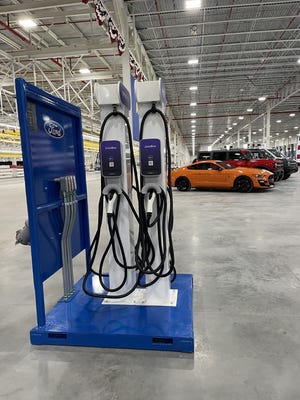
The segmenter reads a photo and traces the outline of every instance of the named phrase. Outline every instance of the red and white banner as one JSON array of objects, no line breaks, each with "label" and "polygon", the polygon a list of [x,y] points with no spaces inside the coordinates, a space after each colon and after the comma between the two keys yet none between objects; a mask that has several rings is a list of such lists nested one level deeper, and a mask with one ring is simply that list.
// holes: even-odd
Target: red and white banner
[{"label": "red and white banner", "polygon": [[100,0],[94,0],[94,6],[97,19],[100,26],[102,26],[105,20],[108,18],[109,14],[102,1]]},{"label": "red and white banner", "polygon": [[[92,0],[93,1],[96,17],[99,25],[101,26],[105,24],[106,30],[107,28],[107,33],[110,38],[111,42],[117,42],[118,51],[119,55],[123,54],[126,48],[126,44],[124,39],[114,22],[109,13],[109,12],[105,6],[103,0]],[[132,54],[133,53],[129,53],[129,58],[130,68],[134,75],[136,79],[143,81],[147,79],[146,78],[139,65]],[[82,0],[83,3],[88,4],[89,0]]]}]

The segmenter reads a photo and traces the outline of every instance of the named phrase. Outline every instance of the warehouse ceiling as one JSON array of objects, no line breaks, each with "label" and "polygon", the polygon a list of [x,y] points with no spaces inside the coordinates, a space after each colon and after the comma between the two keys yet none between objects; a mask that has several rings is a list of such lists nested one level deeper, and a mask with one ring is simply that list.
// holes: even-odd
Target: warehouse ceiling
[{"label": "warehouse ceiling", "polygon": [[[273,141],[284,138],[288,141],[299,132],[300,120],[300,87],[299,72],[300,10],[299,1],[245,0],[203,0],[194,8],[186,8],[188,2],[183,0],[119,0],[107,1],[103,1],[121,31],[122,19],[118,13],[128,13],[127,20],[130,28],[127,46],[144,66],[148,61],[148,56],[157,77],[161,77],[166,85],[168,103],[172,116],[191,151],[214,144],[218,147],[235,142],[238,130],[242,141],[246,143],[251,122],[252,140],[262,141],[263,118],[268,106],[271,110],[271,132]],[[39,86],[80,106],[85,120],[92,132],[97,125],[98,109],[93,100],[93,85],[95,81],[114,82],[122,78],[122,59],[115,43],[111,43],[104,26],[100,26],[96,18],[93,2],[41,0],[1,0],[0,5],[0,40],[1,68],[0,72],[1,106],[0,122],[7,122],[15,118],[13,110],[15,106],[13,78],[19,76]],[[30,28],[20,27],[20,19],[32,18],[37,26]],[[147,78],[152,78],[150,70],[143,66],[143,71]],[[81,68],[89,68],[90,73],[85,75],[80,73]],[[259,102],[258,98],[264,96],[267,100]],[[147,56],[137,46],[146,49]],[[135,28],[140,39],[135,36]]]}]

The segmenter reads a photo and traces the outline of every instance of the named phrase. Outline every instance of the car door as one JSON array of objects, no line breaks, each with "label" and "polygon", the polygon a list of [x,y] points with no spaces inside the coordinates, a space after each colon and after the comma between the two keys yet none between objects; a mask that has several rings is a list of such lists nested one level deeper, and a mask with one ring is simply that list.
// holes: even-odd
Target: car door
[{"label": "car door", "polygon": [[188,177],[190,181],[192,187],[207,187],[208,182],[208,178],[207,174],[210,163],[196,163],[187,167],[188,171]]},{"label": "car door", "polygon": [[216,162],[210,162],[212,163],[207,163],[207,168],[204,179],[207,183],[206,184],[207,187],[218,188],[228,188],[232,186],[232,182],[231,169],[226,169],[220,165]]}]

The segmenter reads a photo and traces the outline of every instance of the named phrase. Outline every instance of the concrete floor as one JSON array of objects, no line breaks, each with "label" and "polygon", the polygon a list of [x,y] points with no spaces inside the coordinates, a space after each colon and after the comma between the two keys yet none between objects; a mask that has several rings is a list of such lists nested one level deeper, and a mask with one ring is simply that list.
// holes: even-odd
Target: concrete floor
[{"label": "concrete floor", "polygon": [[[174,192],[175,218],[174,239],[177,271],[194,274],[194,315],[195,349],[194,355],[176,353],[130,350],[61,347],[32,347],[29,342],[29,329],[35,325],[35,310],[29,247],[14,244],[15,231],[23,225],[26,210],[23,183],[21,179],[0,181],[1,230],[0,235],[0,333],[0,398],[11,400],[77,399],[120,400],[164,399],[207,400],[295,400],[300,398],[300,268],[299,264],[300,252],[299,242],[300,234],[300,173],[280,183],[273,190],[248,194],[226,192],[194,191],[187,193]],[[91,173],[88,178],[91,231],[94,232],[98,187],[97,176]],[[53,305],[61,293],[60,275],[50,280],[45,287],[49,306]],[[83,270],[80,258],[76,262],[76,275],[80,276]]]}]

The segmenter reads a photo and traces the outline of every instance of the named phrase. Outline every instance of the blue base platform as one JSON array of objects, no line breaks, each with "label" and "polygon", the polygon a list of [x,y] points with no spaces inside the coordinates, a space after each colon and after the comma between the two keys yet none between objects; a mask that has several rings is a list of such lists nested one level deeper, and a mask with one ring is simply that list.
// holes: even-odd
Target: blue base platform
[{"label": "blue base platform", "polygon": [[178,274],[176,280],[172,284],[172,289],[178,289],[177,307],[155,306],[135,306],[102,304],[102,299],[93,298],[86,295],[82,290],[82,278],[75,286],[76,291],[72,298],[67,302],[60,300],[46,316],[46,326],[33,328],[30,333],[31,343],[35,345],[55,345],[101,347],[161,350],[187,352],[194,352],[194,346],[192,296],[193,284],[192,274]]}]

